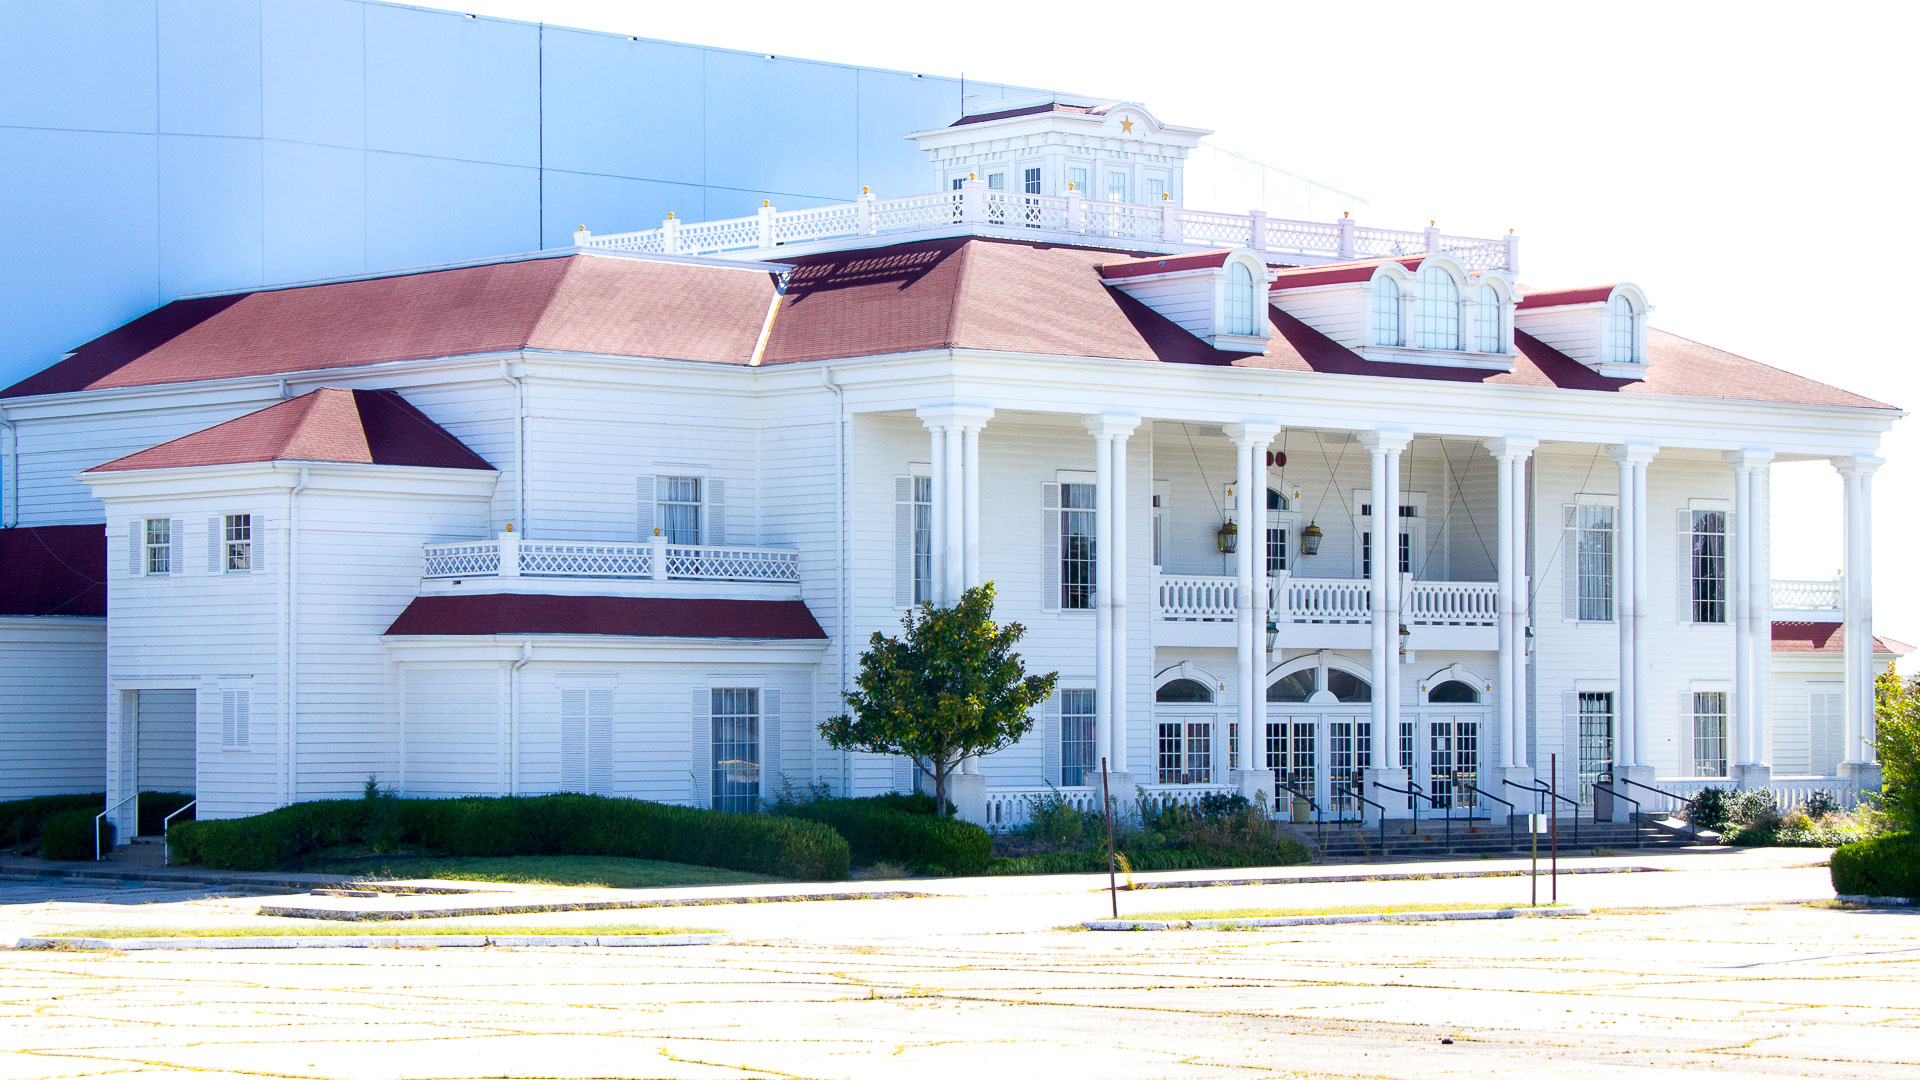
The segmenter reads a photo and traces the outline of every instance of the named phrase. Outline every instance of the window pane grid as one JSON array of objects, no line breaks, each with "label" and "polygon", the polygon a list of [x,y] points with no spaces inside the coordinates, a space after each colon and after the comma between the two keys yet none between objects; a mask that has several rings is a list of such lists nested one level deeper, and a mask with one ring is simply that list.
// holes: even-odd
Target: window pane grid
[{"label": "window pane grid", "polygon": [[1614,755],[1613,735],[1614,695],[1610,692],[1581,692],[1578,697],[1579,751],[1579,796],[1583,805],[1592,805],[1594,783],[1611,774]]},{"label": "window pane grid", "polygon": [[1443,270],[1431,269],[1418,274],[1418,289],[1415,319],[1415,348],[1456,350],[1459,345],[1459,291],[1451,276]]},{"label": "window pane grid", "polygon": [[1726,737],[1726,693],[1722,691],[1693,693],[1693,736],[1695,775],[1711,777],[1725,776],[1727,772]]},{"label": "window pane grid", "polygon": [[1475,316],[1476,345],[1477,351],[1485,353],[1501,353],[1505,351],[1505,343],[1502,338],[1503,307],[1497,290],[1489,285],[1480,285],[1475,292],[1477,302]]},{"label": "window pane grid", "polygon": [[1726,535],[1726,514],[1722,511],[1693,511],[1691,545],[1692,610],[1694,623],[1718,624],[1727,622]]},{"label": "window pane grid", "polygon": [[168,575],[171,571],[171,528],[169,519],[145,519],[145,559],[146,573],[150,575]]},{"label": "window pane grid", "polygon": [[1581,506],[1576,509],[1578,601],[1578,616],[1581,621],[1611,621],[1614,616],[1614,508],[1606,506]]},{"label": "window pane grid", "polygon": [[912,481],[913,512],[913,602],[917,605],[932,601],[932,481],[930,477],[914,477]]},{"label": "window pane grid", "polygon": [[247,514],[225,515],[224,522],[224,570],[229,571],[246,571],[251,569],[251,515]]},{"label": "window pane grid", "polygon": [[1095,584],[1095,486],[1087,484],[1062,484],[1060,605],[1064,609],[1088,609],[1092,607]]},{"label": "window pane grid", "polygon": [[1372,292],[1371,309],[1371,322],[1374,345],[1398,346],[1400,342],[1401,293],[1397,283],[1393,279],[1382,277],[1375,281]]},{"label": "window pane grid", "polygon": [[658,477],[656,483],[657,502],[663,535],[668,543],[678,545],[697,545],[701,543],[700,514],[702,480],[697,477]]},{"label": "window pane grid", "polygon": [[1061,691],[1061,785],[1068,787],[1084,786],[1090,783],[1097,767],[1094,757],[1094,691],[1087,689]]},{"label": "window pane grid", "polygon": [[760,791],[758,712],[758,689],[715,689],[711,691],[712,759],[712,793],[714,810],[745,812],[757,809]]},{"label": "window pane grid", "polygon": [[1257,332],[1255,313],[1257,308],[1256,288],[1252,273],[1243,265],[1235,262],[1228,269],[1225,291],[1225,328],[1228,333],[1251,336]]}]

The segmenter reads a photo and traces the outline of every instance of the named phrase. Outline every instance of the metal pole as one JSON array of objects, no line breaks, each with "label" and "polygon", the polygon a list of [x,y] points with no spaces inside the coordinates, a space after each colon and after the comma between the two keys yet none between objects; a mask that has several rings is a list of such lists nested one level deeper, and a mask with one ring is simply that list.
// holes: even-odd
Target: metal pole
[{"label": "metal pole", "polygon": [[[1557,904],[1557,805],[1558,801],[1557,790],[1557,753],[1550,755],[1550,775],[1549,779],[1550,793],[1554,806],[1554,828],[1551,841],[1551,903]],[[1578,817],[1576,812],[1575,818],[1576,838],[1578,826]]]},{"label": "metal pole", "polygon": [[1106,833],[1106,843],[1112,917],[1117,920],[1117,887],[1115,877],[1115,854],[1113,846],[1112,808],[1108,780],[1108,759],[1103,756],[1101,762],[1103,805]]},{"label": "metal pole", "polygon": [[1538,833],[1537,822],[1538,816],[1539,796],[1536,788],[1536,812],[1530,820],[1531,863],[1530,876],[1531,883],[1530,906],[1537,906]]}]

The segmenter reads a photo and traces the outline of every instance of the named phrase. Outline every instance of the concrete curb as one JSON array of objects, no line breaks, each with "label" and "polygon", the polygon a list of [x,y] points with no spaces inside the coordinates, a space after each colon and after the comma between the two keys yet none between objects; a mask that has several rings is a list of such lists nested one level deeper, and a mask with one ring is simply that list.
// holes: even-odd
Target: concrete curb
[{"label": "concrete curb", "polygon": [[728,896],[632,900],[537,901],[429,909],[381,908],[349,909],[262,904],[256,913],[265,916],[332,921],[387,921],[484,916],[505,916],[563,912],[638,910],[644,909],[851,900],[928,898],[939,894],[891,890],[867,892],[776,894],[764,896]]},{"label": "concrete curb", "polygon": [[[1225,886],[1310,884],[1498,878],[1552,875],[1544,868],[1536,875],[1533,871],[1515,868],[1482,870],[1383,872],[1378,873],[1302,875],[1250,878],[1188,879],[1157,881],[1138,881],[1127,887],[1128,891],[1173,888],[1195,888]],[[1667,868],[1652,866],[1570,866],[1560,868],[1559,876],[1593,874],[1650,873],[1668,872]],[[1102,886],[1092,891],[1103,892],[1107,889]]]},{"label": "concrete curb", "polygon": [[498,946],[565,947],[637,947],[730,944],[733,936],[728,933],[583,936],[577,935],[381,935],[131,938],[21,937],[14,947],[23,950],[61,949],[103,951],[349,948],[464,948]]},{"label": "concrete curb", "polygon": [[1367,923],[1409,923],[1541,917],[1585,916],[1591,913],[1587,908],[1565,907],[1561,908],[1507,908],[1503,909],[1392,913],[1365,913],[1185,920],[1091,920],[1081,923],[1086,929],[1107,931],[1256,928]]},{"label": "concrete curb", "polygon": [[1841,902],[1854,904],[1898,906],[1913,906],[1916,902],[1913,898],[1901,897],[1878,896],[1863,894],[1838,894],[1835,898]]}]

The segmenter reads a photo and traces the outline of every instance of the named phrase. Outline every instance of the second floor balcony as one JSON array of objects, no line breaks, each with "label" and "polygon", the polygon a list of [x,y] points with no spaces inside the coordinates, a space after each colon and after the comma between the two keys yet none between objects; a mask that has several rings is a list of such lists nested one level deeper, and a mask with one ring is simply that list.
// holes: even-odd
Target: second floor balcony
[{"label": "second floor balcony", "polygon": [[[1372,616],[1371,584],[1364,578],[1303,578],[1283,571],[1269,579],[1267,613],[1276,630],[1275,647],[1365,648]],[[1403,618],[1412,636],[1409,647],[1474,649],[1491,648],[1498,619],[1498,584],[1485,581],[1429,581],[1402,574],[1398,582]],[[1156,644],[1231,645],[1231,626],[1238,615],[1239,587],[1233,576],[1216,575],[1154,573],[1152,593]]]},{"label": "second floor balcony", "polygon": [[799,596],[799,552],[785,548],[726,545],[675,545],[656,535],[650,543],[528,538],[508,531],[493,539],[427,544],[423,550],[423,580],[444,589],[478,579],[499,590],[567,589],[567,583],[630,583],[634,593],[691,592],[706,586],[747,595],[785,598]]}]

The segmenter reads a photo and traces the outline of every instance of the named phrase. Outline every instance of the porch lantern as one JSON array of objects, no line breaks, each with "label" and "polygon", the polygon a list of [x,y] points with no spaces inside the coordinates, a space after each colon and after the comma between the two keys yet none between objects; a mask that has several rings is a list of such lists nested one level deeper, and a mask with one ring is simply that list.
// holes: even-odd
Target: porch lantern
[{"label": "porch lantern", "polygon": [[1300,534],[1300,554],[1304,556],[1317,555],[1324,532],[1314,523],[1310,523]]},{"label": "porch lantern", "polygon": [[1272,653],[1274,649],[1278,635],[1279,627],[1276,621],[1270,618],[1266,625],[1266,648],[1268,653]]},{"label": "porch lantern", "polygon": [[1219,551],[1223,554],[1234,554],[1237,549],[1237,524],[1231,520],[1226,520],[1217,532],[1217,540]]},{"label": "porch lantern", "polygon": [[1402,622],[1398,628],[1399,655],[1403,658],[1406,656],[1408,643],[1410,636],[1409,628]]}]

